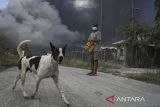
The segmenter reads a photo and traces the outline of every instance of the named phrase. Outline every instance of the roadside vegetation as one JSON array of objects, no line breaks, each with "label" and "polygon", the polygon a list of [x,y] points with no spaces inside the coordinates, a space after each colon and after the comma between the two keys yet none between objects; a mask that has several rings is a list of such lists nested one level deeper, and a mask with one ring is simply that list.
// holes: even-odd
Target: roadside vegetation
[{"label": "roadside vegetation", "polygon": [[[128,78],[137,80],[142,81],[149,83],[157,84],[160,85],[160,72],[154,73],[147,73],[149,72],[145,73],[126,73],[117,71],[114,69],[116,69],[120,68],[114,65],[108,64],[99,64],[102,66],[99,66],[99,70],[98,71],[100,72],[107,73],[117,76]],[[90,69],[90,63],[88,62],[73,60],[69,60],[71,61],[64,61],[63,66],[72,67],[84,69]],[[112,70],[113,69],[115,70]]]},{"label": "roadside vegetation", "polygon": [[142,81],[147,83],[151,83],[160,85],[160,72],[154,73],[146,72],[148,73],[124,73],[117,71],[110,71],[112,70],[108,71],[105,73],[109,73],[113,75],[123,77],[132,79]]},{"label": "roadside vegetation", "polygon": [[3,69],[1,68],[6,68],[11,67],[17,65],[18,57],[17,55],[13,54],[14,52],[9,49],[6,45],[8,43],[10,43],[8,39],[3,36],[1,36],[0,39],[0,68]]},{"label": "roadside vegetation", "polygon": [[86,62],[78,60],[74,60],[66,61],[66,59],[63,63],[63,66],[72,67],[86,69],[90,69],[90,63],[88,62]]},{"label": "roadside vegetation", "polygon": [[17,61],[18,63],[19,57],[18,56],[8,52],[6,52],[0,55],[1,62],[1,66],[4,67],[9,68],[7,67],[17,66]]},{"label": "roadside vegetation", "polygon": [[124,77],[125,77],[137,80],[144,81],[148,83],[152,83],[160,85],[160,73],[127,73],[129,74],[125,74]]}]

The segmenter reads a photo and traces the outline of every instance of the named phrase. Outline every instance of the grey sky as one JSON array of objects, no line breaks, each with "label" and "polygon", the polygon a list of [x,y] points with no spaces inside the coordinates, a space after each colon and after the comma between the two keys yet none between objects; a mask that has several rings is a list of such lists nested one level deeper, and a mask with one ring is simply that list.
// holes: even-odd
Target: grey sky
[{"label": "grey sky", "polygon": [[[58,9],[63,23],[69,27],[69,29],[73,30],[78,30],[79,32],[83,34],[82,37],[86,39],[80,41],[83,43],[85,43],[89,34],[91,31],[91,30],[90,26],[95,23],[99,23],[100,21],[100,0],[86,0],[91,2],[91,3],[90,7],[88,4],[88,8],[81,8],[79,9],[75,8],[75,5],[73,5],[73,2],[78,1],[87,1],[85,0],[46,0],[48,1],[52,4],[54,4],[57,9]],[[103,45],[110,45],[111,43],[119,40],[122,39],[123,35],[119,32],[119,30],[122,26],[127,25],[129,24],[128,19],[129,11],[131,7],[131,0],[102,0],[103,2],[103,19],[102,32],[102,36],[103,40],[102,41]],[[140,23],[142,23],[146,25],[153,26],[154,22],[155,11],[154,6],[154,0],[134,0],[135,2],[135,6],[136,8],[140,8],[140,11],[136,11],[135,14],[136,18],[138,19]],[[93,4],[94,2],[94,6]]]},{"label": "grey sky", "polygon": [[[11,39],[14,44],[24,39],[31,39],[35,45],[48,45],[48,41],[52,41],[56,44],[63,44],[67,43],[74,44],[84,44],[86,41],[91,30],[91,25],[100,22],[100,0],[42,0],[10,0],[9,4],[7,8],[1,11],[0,16],[0,26],[1,34]],[[128,24],[128,15],[131,3],[131,0],[103,0],[103,17],[102,32],[102,36],[103,40],[102,41],[103,45],[109,45],[113,42],[122,39],[122,35],[119,31],[119,28],[123,26]],[[154,0],[135,0],[135,6],[142,10],[135,12],[135,15],[139,21],[141,23],[152,26],[154,23],[155,10],[154,9]]]}]

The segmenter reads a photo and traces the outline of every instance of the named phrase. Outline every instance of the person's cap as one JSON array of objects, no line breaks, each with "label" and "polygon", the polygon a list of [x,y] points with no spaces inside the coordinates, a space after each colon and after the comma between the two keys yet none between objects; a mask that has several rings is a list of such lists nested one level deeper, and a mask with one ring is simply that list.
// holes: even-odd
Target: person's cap
[{"label": "person's cap", "polygon": [[98,25],[96,24],[95,24],[91,27],[97,27],[98,29]]}]

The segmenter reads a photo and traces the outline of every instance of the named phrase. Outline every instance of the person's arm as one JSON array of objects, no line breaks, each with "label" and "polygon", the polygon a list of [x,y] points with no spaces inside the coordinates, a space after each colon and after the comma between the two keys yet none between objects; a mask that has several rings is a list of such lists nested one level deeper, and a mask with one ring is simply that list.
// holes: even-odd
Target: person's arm
[{"label": "person's arm", "polygon": [[90,33],[88,40],[88,42],[93,41],[94,43],[93,38],[91,38],[91,35]]}]

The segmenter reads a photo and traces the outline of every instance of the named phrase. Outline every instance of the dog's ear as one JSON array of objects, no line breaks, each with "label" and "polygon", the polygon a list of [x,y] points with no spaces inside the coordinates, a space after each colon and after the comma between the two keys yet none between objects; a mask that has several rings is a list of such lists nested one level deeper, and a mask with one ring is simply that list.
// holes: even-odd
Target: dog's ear
[{"label": "dog's ear", "polygon": [[50,42],[51,51],[54,51],[56,49],[54,45]]},{"label": "dog's ear", "polygon": [[65,51],[67,47],[67,43],[63,48],[64,52]]},{"label": "dog's ear", "polygon": [[67,47],[67,43],[63,48],[62,51],[64,56],[65,56],[65,52]]}]

